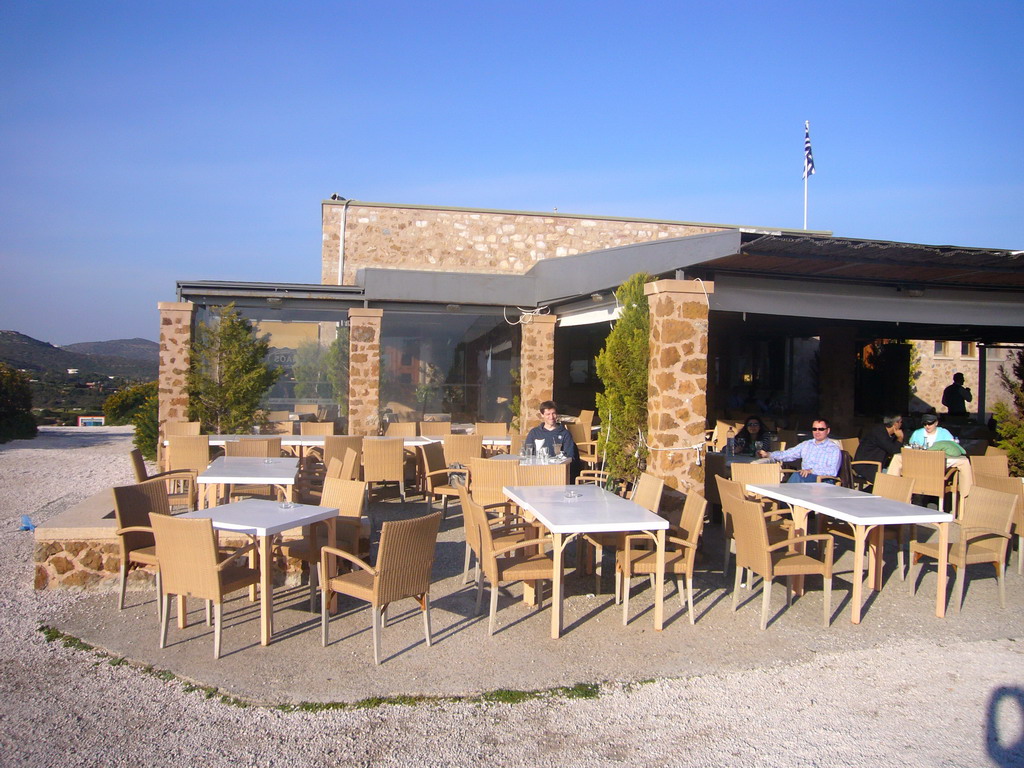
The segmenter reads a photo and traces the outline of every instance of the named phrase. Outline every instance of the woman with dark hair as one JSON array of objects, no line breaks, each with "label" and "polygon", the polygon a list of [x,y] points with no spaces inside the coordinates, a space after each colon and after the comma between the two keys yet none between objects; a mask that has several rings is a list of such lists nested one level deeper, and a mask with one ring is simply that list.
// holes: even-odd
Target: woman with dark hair
[{"label": "woman with dark hair", "polygon": [[[735,437],[736,454],[756,455],[758,449],[766,449],[767,429],[764,424],[758,416],[751,416],[746,419],[743,427]],[[757,446],[758,441],[761,445]]]}]

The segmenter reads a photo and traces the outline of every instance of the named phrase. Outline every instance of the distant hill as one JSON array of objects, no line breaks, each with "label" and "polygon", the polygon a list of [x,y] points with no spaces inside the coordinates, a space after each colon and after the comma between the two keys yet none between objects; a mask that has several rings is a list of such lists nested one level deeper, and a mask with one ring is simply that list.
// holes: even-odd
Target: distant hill
[{"label": "distant hill", "polygon": [[153,363],[158,362],[159,344],[143,338],[134,338],[94,342],[86,342],[64,345],[60,348],[70,352],[83,354],[119,357]]},{"label": "distant hill", "polygon": [[101,342],[72,345],[74,347],[128,344],[135,350],[140,348],[138,341],[151,346],[148,361],[132,356],[101,354],[90,354],[58,347],[15,331],[1,330],[0,335],[0,360],[16,368],[29,371],[66,374],[68,368],[77,368],[81,376],[117,376],[143,380],[156,380],[158,372],[158,344],[140,339],[123,342]]}]

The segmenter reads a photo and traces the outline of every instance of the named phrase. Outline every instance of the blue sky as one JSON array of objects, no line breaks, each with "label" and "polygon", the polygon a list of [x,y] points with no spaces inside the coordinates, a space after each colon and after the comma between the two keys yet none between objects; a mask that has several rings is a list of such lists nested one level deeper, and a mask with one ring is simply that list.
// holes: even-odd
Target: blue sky
[{"label": "blue sky", "polygon": [[0,326],[56,343],[139,336],[157,339],[156,301],[173,301],[178,278],[320,282],[320,201],[334,194],[369,201],[567,212],[793,228],[802,226],[803,120],[810,120],[817,174],[810,181],[809,227],[844,236],[1024,249],[1024,70],[1019,59],[1024,2],[707,3],[519,2],[120,3],[7,0],[0,7]]}]

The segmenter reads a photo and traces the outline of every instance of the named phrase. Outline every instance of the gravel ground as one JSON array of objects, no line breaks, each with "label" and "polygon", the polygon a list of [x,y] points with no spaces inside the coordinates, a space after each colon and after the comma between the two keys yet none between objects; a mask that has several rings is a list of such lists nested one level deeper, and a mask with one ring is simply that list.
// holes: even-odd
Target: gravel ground
[{"label": "gravel ground", "polygon": [[[64,592],[35,592],[31,586],[32,537],[16,530],[22,513],[38,524],[104,487],[132,481],[126,457],[131,435],[125,428],[46,428],[36,440],[0,446],[0,626],[0,761],[7,765],[320,765],[590,765],[935,766],[1024,765],[1024,662],[1021,613],[1024,580],[1014,574],[1008,581],[1008,609],[1000,612],[983,578],[960,617],[900,624],[887,606],[905,600],[883,594],[858,628],[851,628],[845,611],[828,631],[806,628],[818,615],[811,601],[804,616],[799,602],[763,634],[756,629],[756,606],[734,614],[714,604],[693,628],[679,620],[665,629],[668,642],[685,635],[688,665],[677,656],[663,673],[603,684],[596,699],[544,697],[515,704],[454,702],[311,711],[229,706],[177,680],[163,680],[131,664],[113,665],[96,653],[47,642],[37,627],[80,612],[95,599]],[[455,662],[434,660],[431,674],[469,690],[480,688],[487,669],[508,662],[487,640],[480,625],[472,625]],[[562,638],[570,642],[550,652],[554,680],[565,665],[610,651],[588,646],[586,623]],[[607,632],[620,631],[614,653],[637,666],[627,641],[641,632],[608,619]],[[366,681],[405,662],[401,657],[376,669],[355,655]],[[546,627],[546,611],[514,629],[537,637],[536,626]],[[244,649],[227,664],[252,664],[259,649]],[[243,628],[226,629],[225,645],[237,647]],[[209,654],[208,637],[180,644]]]}]

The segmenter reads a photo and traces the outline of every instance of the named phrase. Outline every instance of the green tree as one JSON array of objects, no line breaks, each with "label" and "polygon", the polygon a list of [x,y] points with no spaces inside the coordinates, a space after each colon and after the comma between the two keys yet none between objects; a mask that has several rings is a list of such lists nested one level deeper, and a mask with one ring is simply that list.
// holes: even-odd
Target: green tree
[{"label": "green tree", "polygon": [[339,415],[347,414],[347,407],[349,359],[349,329],[345,327],[340,327],[335,339],[328,348],[325,354],[325,365],[328,379],[332,386],[334,402],[339,406]]},{"label": "green tree", "polygon": [[102,407],[105,417],[106,424],[115,426],[133,423],[133,418],[136,412],[145,404],[148,399],[157,394],[158,390],[158,385],[156,381],[129,385],[118,390],[108,397],[103,403]]},{"label": "green tree", "polygon": [[612,480],[631,480],[639,474],[647,456],[646,442],[647,428],[649,344],[650,328],[648,303],[643,286],[652,278],[644,273],[637,273],[616,290],[616,299],[623,311],[608,336],[604,348],[596,358],[597,375],[603,383],[604,391],[596,395],[597,406],[603,426],[598,443],[598,452],[606,457],[605,468]]},{"label": "green tree", "polygon": [[29,380],[22,372],[4,363],[0,363],[0,443],[6,442],[12,439],[30,439],[36,436],[38,429],[31,412],[32,406],[32,397]]},{"label": "green tree", "polygon": [[134,445],[139,449],[145,459],[155,461],[157,457],[157,449],[159,434],[159,396],[155,391],[133,414],[131,421],[135,429],[133,440]]},{"label": "green tree", "polygon": [[997,431],[1000,437],[997,445],[1007,451],[1011,473],[1015,475],[1024,475],[1024,351],[1018,351],[1010,356],[1010,371],[1006,371],[1006,365],[1000,367],[999,376],[1004,387],[1011,396],[1011,404],[1000,402],[995,404],[994,413],[997,423]]},{"label": "green tree", "polygon": [[282,373],[281,367],[271,367],[266,361],[269,345],[269,336],[258,337],[251,323],[240,315],[233,303],[216,310],[216,317],[210,324],[202,323],[197,328],[192,347],[191,364],[187,379],[190,418],[201,422],[204,431],[217,434],[233,434],[246,433],[261,422],[260,402]]}]

